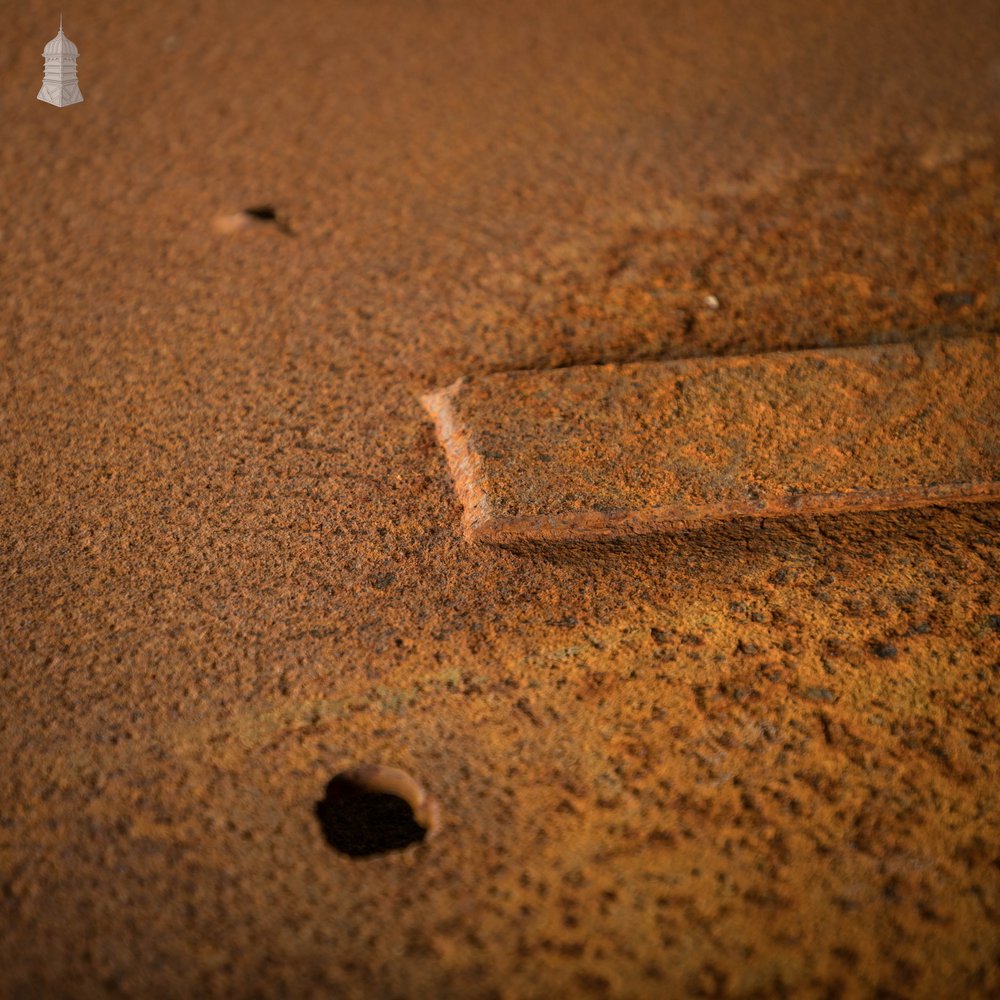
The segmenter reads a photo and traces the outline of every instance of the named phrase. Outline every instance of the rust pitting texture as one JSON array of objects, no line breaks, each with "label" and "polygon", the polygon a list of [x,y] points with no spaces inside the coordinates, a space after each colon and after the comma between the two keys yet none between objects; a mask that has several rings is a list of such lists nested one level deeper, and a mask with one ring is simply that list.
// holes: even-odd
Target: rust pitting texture
[{"label": "rust pitting texture", "polygon": [[998,338],[984,334],[875,346],[581,367],[539,372],[515,372],[465,378],[422,399],[435,422],[464,511],[464,529],[469,540],[502,544],[528,540],[612,540],[736,518],[896,509],[948,502],[1000,499],[1000,380],[997,376]]}]

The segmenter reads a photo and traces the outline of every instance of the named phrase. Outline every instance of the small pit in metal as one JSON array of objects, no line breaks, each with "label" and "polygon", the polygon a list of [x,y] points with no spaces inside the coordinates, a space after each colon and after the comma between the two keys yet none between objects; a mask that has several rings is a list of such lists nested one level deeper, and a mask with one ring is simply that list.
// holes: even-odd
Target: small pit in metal
[{"label": "small pit in metal", "polygon": [[316,803],[315,811],[327,843],[339,853],[356,858],[373,856],[401,850],[428,839],[436,834],[441,824],[438,803],[427,794],[418,782],[404,771],[370,763],[336,774],[327,785],[323,799]]}]

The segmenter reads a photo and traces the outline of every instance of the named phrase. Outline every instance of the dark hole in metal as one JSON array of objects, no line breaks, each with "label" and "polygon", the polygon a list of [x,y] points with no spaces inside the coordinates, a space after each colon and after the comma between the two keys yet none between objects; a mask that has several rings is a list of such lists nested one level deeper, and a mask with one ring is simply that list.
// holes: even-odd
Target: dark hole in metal
[{"label": "dark hole in metal", "polygon": [[277,217],[274,207],[266,204],[261,206],[244,209],[244,214],[263,221],[275,221]]},{"label": "dark hole in metal", "polygon": [[404,799],[389,792],[375,791],[362,787],[348,776],[338,775],[327,784],[325,797],[316,804],[316,813],[327,841],[335,850],[352,857],[364,857],[402,849],[425,839],[428,831],[416,821],[410,804]]}]

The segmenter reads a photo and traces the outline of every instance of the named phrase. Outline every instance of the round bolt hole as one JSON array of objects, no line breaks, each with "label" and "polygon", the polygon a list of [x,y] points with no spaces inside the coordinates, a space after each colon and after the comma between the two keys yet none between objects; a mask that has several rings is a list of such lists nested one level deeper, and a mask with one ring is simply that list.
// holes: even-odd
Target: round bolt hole
[{"label": "round bolt hole", "polygon": [[440,824],[439,807],[414,778],[401,770],[377,765],[363,765],[337,774],[328,782],[324,798],[316,803],[316,814],[328,843],[337,851],[352,857],[364,857],[402,849],[430,838],[438,831]]}]

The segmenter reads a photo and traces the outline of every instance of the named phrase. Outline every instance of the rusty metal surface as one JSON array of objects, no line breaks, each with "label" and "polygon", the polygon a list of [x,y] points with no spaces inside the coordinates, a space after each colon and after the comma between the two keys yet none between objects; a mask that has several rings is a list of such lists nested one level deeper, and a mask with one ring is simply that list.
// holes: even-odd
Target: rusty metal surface
[{"label": "rusty metal surface", "polygon": [[[707,522],[698,530],[534,556],[465,542],[446,460],[418,396],[467,374],[868,344],[1000,329],[1000,107],[996,94],[1000,25],[993,0],[962,3],[770,0],[477,2],[178,2],[80,5],[73,17],[90,76],[83,105],[57,110],[33,99],[53,13],[36,4],[5,5],[0,79],[0,996],[28,997],[594,998],[989,997],[1000,995],[1000,665],[1000,504]],[[423,838],[394,815],[408,848],[358,857],[339,850],[341,778],[366,762],[404,771],[440,806],[440,830]],[[265,218],[243,225],[254,206],[272,206],[289,233]]]},{"label": "rusty metal surface", "polygon": [[998,337],[988,335],[864,347],[499,374],[462,380],[423,399],[434,419],[464,511],[463,524],[470,541],[617,539],[732,518],[871,511],[1000,498],[1000,386]]}]

